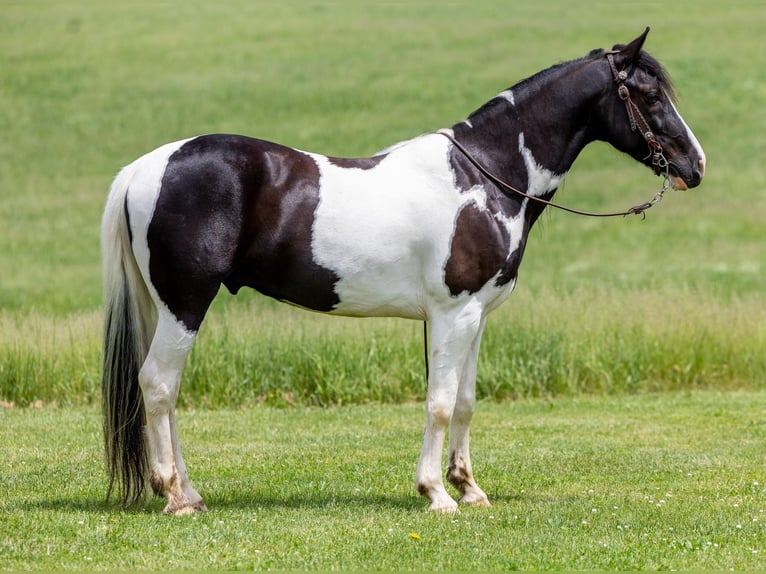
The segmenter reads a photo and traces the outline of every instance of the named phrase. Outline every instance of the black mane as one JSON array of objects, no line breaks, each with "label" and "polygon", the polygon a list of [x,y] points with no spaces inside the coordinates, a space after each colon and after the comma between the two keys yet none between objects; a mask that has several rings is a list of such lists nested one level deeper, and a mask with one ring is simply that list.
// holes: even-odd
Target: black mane
[{"label": "black mane", "polygon": [[[663,89],[672,101],[676,100],[675,92],[672,80],[666,70],[656,59],[646,52],[640,50],[636,66],[657,79]],[[605,57],[606,51],[602,49],[595,49],[584,57],[559,63],[552,66],[516,83],[507,89],[517,93],[522,92],[526,87],[538,83],[544,78],[569,65],[587,60],[597,60]],[[502,97],[496,96],[469,115],[469,121],[477,119],[496,106],[504,102]],[[620,50],[626,46],[616,44],[612,50]]]}]

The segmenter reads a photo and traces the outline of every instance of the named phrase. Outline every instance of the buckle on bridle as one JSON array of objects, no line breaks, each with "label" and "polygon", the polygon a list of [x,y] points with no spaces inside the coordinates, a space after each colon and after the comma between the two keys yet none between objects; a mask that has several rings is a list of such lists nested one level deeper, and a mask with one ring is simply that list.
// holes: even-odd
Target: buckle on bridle
[{"label": "buckle on bridle", "polygon": [[662,147],[636,103],[632,99],[629,89],[625,83],[629,75],[629,70],[617,70],[614,60],[614,52],[607,52],[606,57],[613,75],[614,80],[617,85],[617,92],[619,97],[625,104],[630,125],[631,131],[639,130],[650,151],[645,160],[651,157],[655,172],[658,176],[664,173],[667,180],[668,175],[669,163],[664,155]]},{"label": "buckle on bridle", "polygon": [[621,100],[626,101],[630,99],[630,94],[629,90],[625,84],[624,83],[620,83],[618,87],[618,94]]}]

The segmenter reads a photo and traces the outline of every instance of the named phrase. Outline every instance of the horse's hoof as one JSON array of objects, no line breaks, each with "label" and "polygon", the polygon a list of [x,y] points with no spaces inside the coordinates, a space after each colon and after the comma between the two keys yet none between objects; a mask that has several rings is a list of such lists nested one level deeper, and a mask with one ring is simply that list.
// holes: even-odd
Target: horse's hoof
[{"label": "horse's hoof", "polygon": [[194,503],[189,503],[179,506],[168,504],[163,511],[166,514],[172,514],[176,516],[183,516],[193,514],[200,512],[207,512],[208,510],[203,500],[200,500]]},{"label": "horse's hoof", "polygon": [[206,505],[203,500],[200,499],[200,500],[192,505],[194,509],[195,512],[208,512],[208,509]]},{"label": "horse's hoof", "polygon": [[443,501],[433,501],[429,509],[432,512],[443,514],[455,514],[459,513],[458,505],[454,500],[450,499]]},{"label": "horse's hoof", "polygon": [[458,502],[465,505],[469,506],[482,507],[490,507],[491,505],[487,497],[484,493],[469,493],[461,497]]}]

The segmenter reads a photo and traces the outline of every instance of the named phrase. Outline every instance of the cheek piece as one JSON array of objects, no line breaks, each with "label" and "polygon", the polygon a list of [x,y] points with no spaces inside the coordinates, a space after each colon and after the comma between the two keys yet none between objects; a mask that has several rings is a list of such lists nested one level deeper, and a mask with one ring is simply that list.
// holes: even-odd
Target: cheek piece
[{"label": "cheek piece", "polygon": [[614,61],[614,52],[608,52],[606,56],[618,89],[618,95],[625,104],[630,123],[631,131],[640,133],[648,145],[649,153],[643,160],[651,159],[652,165],[656,175],[664,175],[667,181],[669,178],[669,163],[665,156],[661,145],[657,140],[654,133],[636,103],[632,100],[630,92],[625,82],[629,74],[629,69],[617,70]]}]

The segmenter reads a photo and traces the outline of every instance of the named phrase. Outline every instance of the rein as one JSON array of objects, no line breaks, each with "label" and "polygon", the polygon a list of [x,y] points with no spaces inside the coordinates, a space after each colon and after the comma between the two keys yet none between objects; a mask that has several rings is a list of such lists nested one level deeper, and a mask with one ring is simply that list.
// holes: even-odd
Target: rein
[{"label": "rein", "polygon": [[633,215],[641,215],[645,218],[644,212],[660,201],[664,193],[669,187],[669,181],[667,171],[661,188],[650,201],[634,206],[625,211],[613,212],[593,212],[575,209],[526,193],[507,183],[492,173],[472,156],[469,151],[450,134],[445,131],[439,131],[438,133],[449,139],[454,146],[487,178],[498,186],[530,200],[577,215],[600,218]]},{"label": "rein", "polygon": [[628,215],[641,215],[646,218],[645,211],[660,201],[670,186],[667,162],[665,168],[665,178],[659,191],[648,201],[632,207],[624,211],[617,211],[602,213],[591,211],[585,211],[550,201],[524,192],[499,178],[482,165],[469,151],[448,132],[439,130],[439,133],[449,140],[486,178],[499,187],[528,199],[577,215],[583,215],[587,217],[624,217]]},{"label": "rein", "polygon": [[591,217],[614,217],[632,215],[641,215],[646,218],[645,211],[660,201],[670,185],[669,174],[669,162],[665,157],[661,146],[639,108],[632,99],[628,87],[624,84],[630,73],[624,69],[618,71],[614,63],[614,52],[608,52],[606,56],[615,81],[618,86],[618,95],[625,104],[632,131],[640,130],[642,136],[649,148],[649,154],[646,159],[651,156],[655,174],[664,176],[662,186],[649,201],[632,207],[625,211],[601,213],[585,211],[572,208],[526,193],[507,183],[492,173],[476,159],[470,153],[450,132],[443,130],[436,132],[447,138],[482,174],[499,187],[533,201],[571,213]]},{"label": "rein", "polygon": [[[482,174],[499,187],[533,201],[565,211],[573,214],[599,218],[635,215],[641,215],[646,218],[645,211],[660,201],[670,185],[669,176],[669,163],[664,155],[661,144],[657,140],[647,121],[631,97],[630,92],[625,82],[629,76],[629,70],[617,70],[614,61],[614,52],[605,54],[618,89],[618,95],[625,104],[632,132],[639,130],[649,149],[649,154],[646,159],[651,155],[655,173],[664,176],[662,186],[649,201],[632,207],[625,211],[601,213],[585,211],[572,208],[526,193],[507,183],[492,173],[475,158],[450,132],[443,130],[436,132],[447,138]],[[429,371],[427,328],[427,321],[423,322],[424,352],[426,379],[428,381]]]}]

